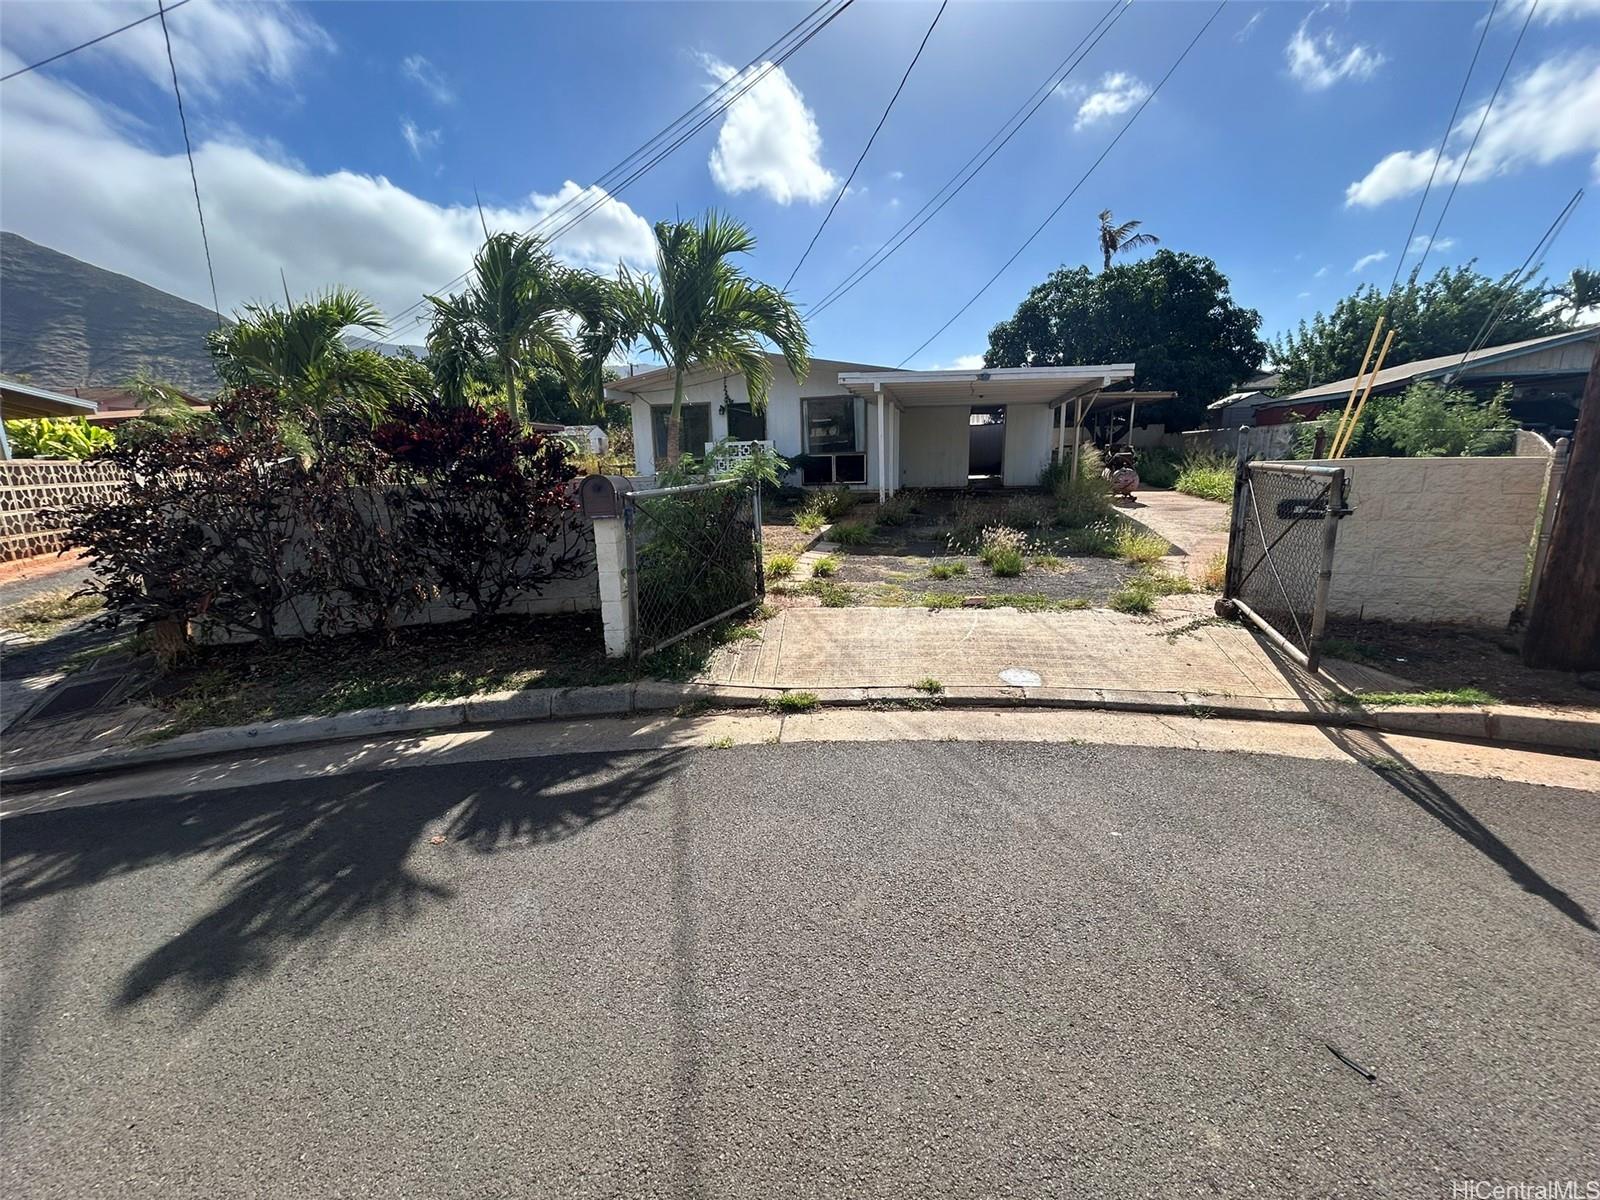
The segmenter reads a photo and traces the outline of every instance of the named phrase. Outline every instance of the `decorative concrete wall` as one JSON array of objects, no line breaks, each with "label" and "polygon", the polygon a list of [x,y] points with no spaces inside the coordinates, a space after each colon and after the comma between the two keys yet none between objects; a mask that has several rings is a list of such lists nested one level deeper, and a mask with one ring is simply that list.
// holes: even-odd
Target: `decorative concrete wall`
[{"label": "decorative concrete wall", "polygon": [[1339,464],[1347,469],[1347,496],[1354,513],[1340,521],[1328,611],[1340,615],[1401,621],[1458,623],[1505,627],[1517,607],[1549,463],[1548,457],[1512,457],[1344,459]]},{"label": "decorative concrete wall", "polygon": [[0,562],[56,553],[65,547],[65,531],[58,516],[62,510],[99,499],[110,499],[122,487],[120,474],[107,464],[43,459],[0,460]]}]

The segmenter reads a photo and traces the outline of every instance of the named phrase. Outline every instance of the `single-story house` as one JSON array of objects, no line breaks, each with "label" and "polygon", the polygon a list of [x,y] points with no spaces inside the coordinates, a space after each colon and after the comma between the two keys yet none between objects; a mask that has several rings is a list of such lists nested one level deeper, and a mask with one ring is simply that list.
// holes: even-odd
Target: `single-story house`
[{"label": "single-story house", "polygon": [[[685,379],[682,448],[700,455],[722,440],[762,442],[797,465],[798,481],[806,485],[843,485],[888,495],[902,487],[957,488],[972,486],[1033,487],[1052,460],[1068,453],[1088,413],[1114,405],[1129,407],[1170,394],[1107,390],[1134,378],[1134,363],[912,372],[841,360],[813,359],[807,377],[796,382],[779,355],[771,355],[773,379],[765,411],[753,410],[741,376],[696,369]],[[666,426],[673,399],[673,372],[657,369],[613,381],[605,388],[608,400],[631,404],[637,474],[652,476],[666,449]]]},{"label": "single-story house", "polygon": [[49,417],[92,417],[99,407],[94,400],[65,394],[9,379],[0,379],[0,458],[11,459],[10,443],[5,435],[3,422],[7,420]]},{"label": "single-story house", "polygon": [[[1371,395],[1398,393],[1419,380],[1433,380],[1489,396],[1505,383],[1513,387],[1509,409],[1516,424],[1565,434],[1573,429],[1586,377],[1600,339],[1600,326],[1590,326],[1552,335],[1478,349],[1464,356],[1458,352],[1387,367],[1377,372]],[[1248,396],[1230,395],[1209,406],[1221,427],[1277,425],[1317,417],[1330,410],[1342,410],[1358,380],[1346,378],[1316,385],[1286,396],[1274,397],[1261,392]]]}]

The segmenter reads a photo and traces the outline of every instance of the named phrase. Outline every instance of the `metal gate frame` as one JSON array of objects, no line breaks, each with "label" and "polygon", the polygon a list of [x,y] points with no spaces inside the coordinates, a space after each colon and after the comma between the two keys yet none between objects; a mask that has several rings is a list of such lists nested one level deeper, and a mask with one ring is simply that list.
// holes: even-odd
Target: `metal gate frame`
[{"label": "metal gate frame", "polygon": [[[1320,664],[1339,520],[1353,511],[1346,505],[1346,473],[1342,467],[1307,463],[1247,461],[1241,457],[1236,472],[1223,597],[1218,603],[1219,614],[1243,616],[1279,649],[1313,673]],[[1304,650],[1239,596],[1248,575],[1240,576],[1244,566],[1239,546],[1252,520],[1263,547],[1261,561],[1251,568],[1251,573],[1265,565],[1293,615],[1293,604],[1270,551],[1302,520],[1322,520],[1323,525],[1317,578],[1309,631],[1297,629],[1307,640]],[[1324,478],[1328,480],[1323,507],[1291,520],[1269,545],[1251,484],[1252,473],[1259,473]]]},{"label": "metal gate frame", "polygon": [[721,487],[740,487],[740,481],[733,477],[702,483],[624,492],[624,522],[626,542],[630,640],[632,656],[638,659],[681,641],[716,623],[763,602],[765,595],[765,581],[762,533],[762,501],[760,481],[751,484],[752,498],[753,549],[756,580],[756,594],[667,638],[648,646],[641,645],[639,613],[640,584],[639,551],[636,523],[637,501],[685,495]]}]

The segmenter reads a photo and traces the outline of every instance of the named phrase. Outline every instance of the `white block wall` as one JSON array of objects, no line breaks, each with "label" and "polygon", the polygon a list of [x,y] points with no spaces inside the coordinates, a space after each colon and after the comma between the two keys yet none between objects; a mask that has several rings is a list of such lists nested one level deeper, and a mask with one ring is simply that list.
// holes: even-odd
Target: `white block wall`
[{"label": "white block wall", "polygon": [[1424,459],[1346,459],[1347,496],[1354,513],[1340,522],[1328,610],[1334,614],[1401,621],[1458,623],[1505,627],[1517,605],[1549,462],[1544,456]]}]

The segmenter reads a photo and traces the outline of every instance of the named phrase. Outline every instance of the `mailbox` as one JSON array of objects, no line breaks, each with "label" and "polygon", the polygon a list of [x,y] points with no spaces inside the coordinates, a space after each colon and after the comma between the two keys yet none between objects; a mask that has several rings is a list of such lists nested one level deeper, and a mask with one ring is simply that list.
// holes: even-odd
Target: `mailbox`
[{"label": "mailbox", "polygon": [[619,475],[589,475],[581,481],[579,491],[580,506],[585,515],[591,519],[620,518],[624,515],[625,495],[633,490],[632,484],[626,477]]}]

